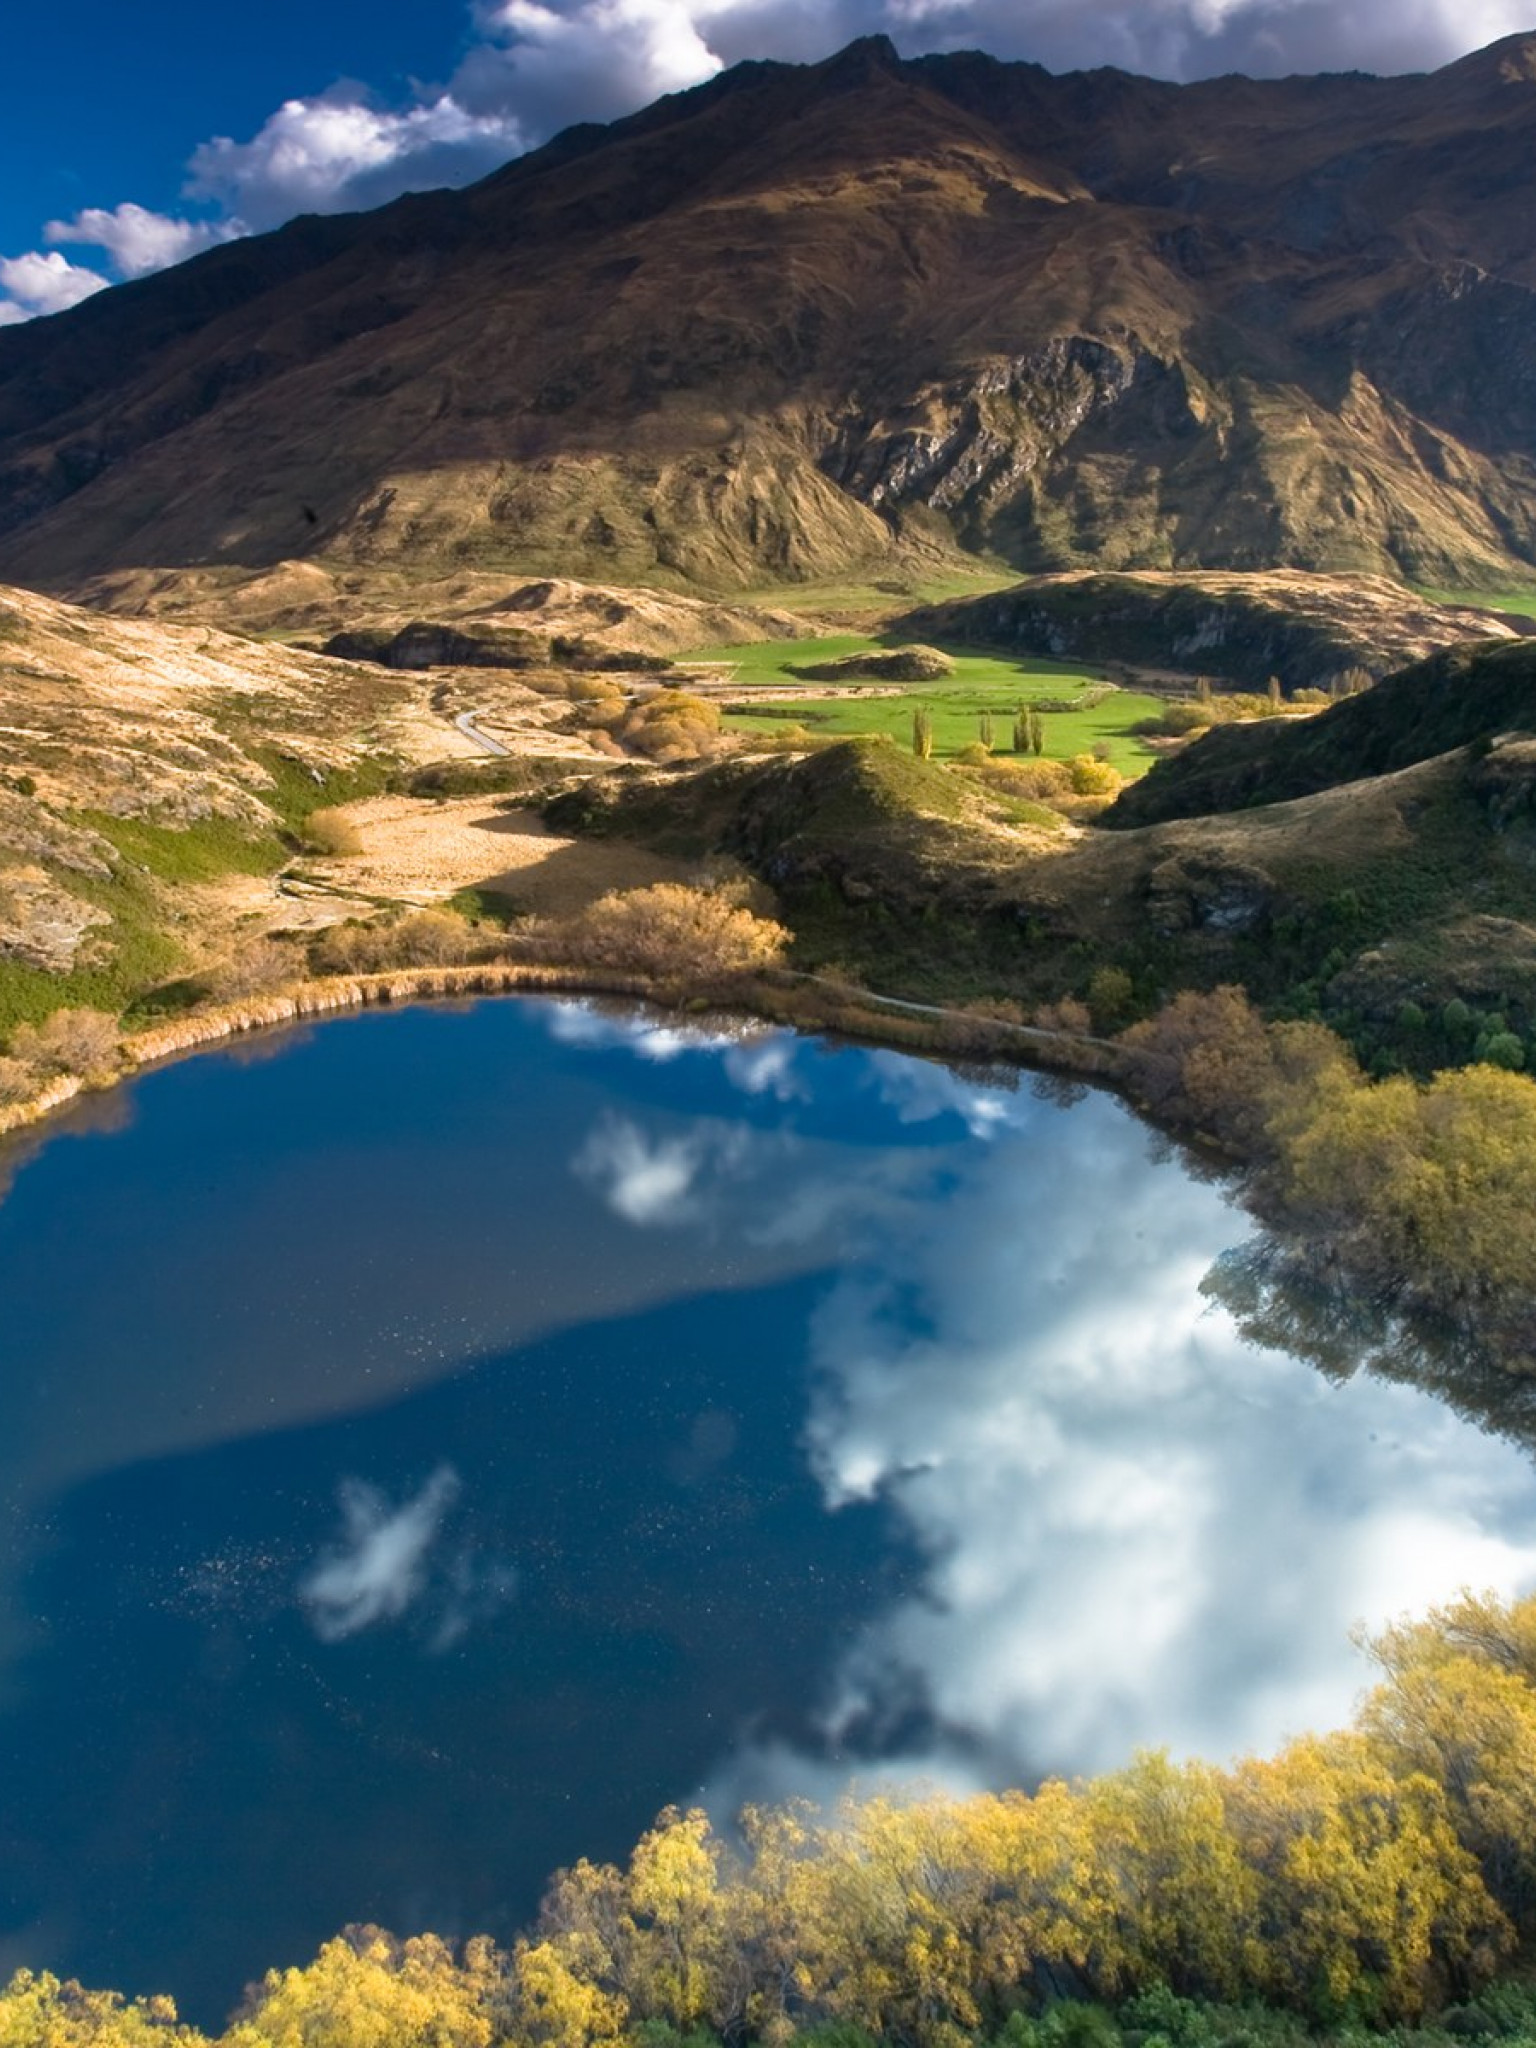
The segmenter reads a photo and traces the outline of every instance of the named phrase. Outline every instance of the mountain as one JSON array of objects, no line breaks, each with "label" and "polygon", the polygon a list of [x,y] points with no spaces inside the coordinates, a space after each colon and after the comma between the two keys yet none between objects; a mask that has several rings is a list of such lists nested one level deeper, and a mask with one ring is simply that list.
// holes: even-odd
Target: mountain
[{"label": "mountain", "polygon": [[1225,78],[1182,87],[1105,70],[1063,77],[970,53],[902,61],[886,41],[862,41],[819,67],[750,63],[609,128],[576,128],[465,192],[411,196],[365,216],[303,220],[0,335],[0,576],[58,589],[122,570],[179,565],[265,570],[296,558],[345,576],[482,571],[731,590],[985,554],[1024,569],[1301,567],[1495,588],[1536,573],[1536,35],[1514,37],[1429,77]]}]

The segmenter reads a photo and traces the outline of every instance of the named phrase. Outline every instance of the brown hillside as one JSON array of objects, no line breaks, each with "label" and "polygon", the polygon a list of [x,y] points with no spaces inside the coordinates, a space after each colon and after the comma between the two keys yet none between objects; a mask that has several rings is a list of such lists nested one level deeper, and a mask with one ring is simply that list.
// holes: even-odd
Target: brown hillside
[{"label": "brown hillside", "polygon": [[411,197],[368,217],[303,221],[0,336],[0,573],[54,588],[145,566],[269,566],[300,557],[342,574],[558,574],[731,590],[982,549],[1025,568],[1297,566],[1487,585],[1536,569],[1535,40],[1527,36],[1425,78],[1224,79],[1183,88],[1104,71],[1065,77],[969,54],[904,62],[877,40],[816,68],[753,63],[607,130],[578,129],[465,193]]}]

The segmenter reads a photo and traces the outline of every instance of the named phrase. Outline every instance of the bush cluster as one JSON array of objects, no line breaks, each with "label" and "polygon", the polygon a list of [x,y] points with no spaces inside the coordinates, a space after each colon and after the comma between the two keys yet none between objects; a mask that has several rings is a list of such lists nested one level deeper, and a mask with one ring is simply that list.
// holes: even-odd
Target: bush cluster
[{"label": "bush cluster", "polygon": [[732,884],[698,888],[664,882],[647,888],[606,894],[577,919],[562,923],[544,922],[525,928],[524,944],[543,957],[687,980],[727,978],[772,966],[782,955],[792,936],[784,926],[750,907],[748,888]]}]

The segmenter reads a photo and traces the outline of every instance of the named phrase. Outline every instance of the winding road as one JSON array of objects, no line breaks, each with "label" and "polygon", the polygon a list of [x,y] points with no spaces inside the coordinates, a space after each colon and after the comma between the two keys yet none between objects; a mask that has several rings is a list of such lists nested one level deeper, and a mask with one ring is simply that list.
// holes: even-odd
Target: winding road
[{"label": "winding road", "polygon": [[467,738],[476,743],[488,754],[501,757],[508,757],[512,750],[479,728],[476,722],[480,714],[474,711],[467,711],[457,715],[453,721],[455,725]]}]

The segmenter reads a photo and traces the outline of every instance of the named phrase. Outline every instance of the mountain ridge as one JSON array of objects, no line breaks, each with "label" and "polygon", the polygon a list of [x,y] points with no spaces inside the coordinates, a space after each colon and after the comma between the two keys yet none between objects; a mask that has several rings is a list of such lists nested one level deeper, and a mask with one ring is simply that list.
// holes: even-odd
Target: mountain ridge
[{"label": "mountain ridge", "polygon": [[971,553],[1026,569],[1300,567],[1487,586],[1536,576],[1536,211],[1527,204],[1536,112],[1536,36],[1513,36],[1434,75],[1163,82],[1105,70],[1061,76],[971,53],[906,60],[871,38],[814,67],[752,62],[606,128],[574,128],[463,192],[410,195],[372,214],[303,219],[0,336],[0,575],[61,589],[125,568],[313,559],[346,566],[459,564],[726,591]]}]

